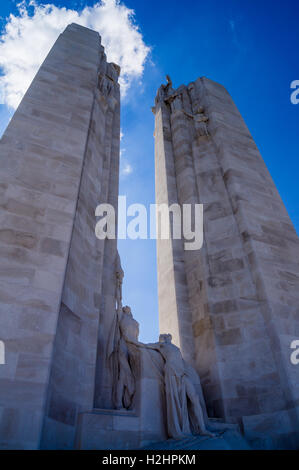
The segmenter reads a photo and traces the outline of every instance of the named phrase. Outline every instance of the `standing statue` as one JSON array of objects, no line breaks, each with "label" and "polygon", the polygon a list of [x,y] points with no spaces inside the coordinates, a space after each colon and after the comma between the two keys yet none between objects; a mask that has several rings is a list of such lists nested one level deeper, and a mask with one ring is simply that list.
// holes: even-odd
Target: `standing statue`
[{"label": "standing statue", "polygon": [[213,437],[216,435],[207,430],[205,423],[208,417],[204,415],[205,411],[201,404],[190,375],[196,371],[190,371],[191,367],[186,364],[182,357],[180,349],[171,342],[172,338],[171,334],[163,334],[159,336],[159,342],[151,344],[133,343],[139,346],[158,351],[161,355],[164,361],[164,381],[166,400],[167,426],[168,436],[171,438],[180,439],[186,435],[193,433]]},{"label": "standing statue", "polygon": [[139,326],[138,321],[134,320],[130,308],[126,306],[122,310],[122,314],[118,315],[119,327],[119,340],[116,348],[117,360],[117,374],[114,395],[114,404],[117,409],[132,409],[133,401],[136,390],[135,381],[134,370],[136,370],[136,359],[128,341],[134,341],[138,340],[139,330]]},{"label": "standing statue", "polygon": [[182,95],[174,90],[172,85],[172,81],[169,75],[166,75],[167,84],[165,87],[165,99],[164,101],[170,105],[171,111],[172,112],[183,109]]},{"label": "standing statue", "polygon": [[168,97],[168,98],[164,101],[170,105],[171,111],[172,113],[179,110],[180,111],[183,109],[182,96],[180,93],[175,92],[175,93]]},{"label": "standing statue", "polygon": [[122,308],[122,285],[124,274],[121,266],[119,254],[117,253],[115,264],[115,268],[116,288],[115,293],[116,309],[113,320],[108,342],[107,354],[108,362],[111,371],[113,387],[112,390],[112,400],[116,409],[131,409],[133,405],[133,401],[136,389],[134,372],[136,361],[132,347],[128,340],[137,341],[139,332],[139,325],[137,321],[133,319],[131,309],[127,306]]},{"label": "standing statue", "polygon": [[172,81],[169,75],[166,75],[166,79],[167,83],[166,85],[163,84],[159,87],[155,101],[155,104],[158,104],[158,102],[164,102],[168,97],[174,93],[174,90],[172,85]]},{"label": "standing statue", "polygon": [[159,343],[146,346],[157,350],[160,352],[165,362],[164,371],[164,375],[166,398],[167,422],[168,436],[179,440],[185,435],[191,434],[191,429],[194,434],[206,435],[212,437],[215,435],[206,429],[203,412],[194,386],[187,374],[186,366],[182,357],[180,349],[171,342],[172,338],[171,334],[163,334],[159,336]]},{"label": "standing statue", "polygon": [[139,329],[139,325],[137,321],[133,319],[130,308],[128,307],[123,307],[121,312],[117,312],[116,317],[117,317],[115,326],[112,329],[113,343],[110,347],[110,352],[108,352],[108,357],[112,374],[113,382],[112,399],[115,409],[132,409],[136,388],[136,380],[134,372],[137,368],[136,365],[137,361],[135,352],[130,344],[138,339]]},{"label": "standing statue", "polygon": [[167,83],[165,86],[165,90],[166,96],[167,96],[171,95],[174,91],[172,81],[169,75],[167,73],[166,77]]},{"label": "standing statue", "polygon": [[107,97],[111,94],[112,90],[113,90],[114,84],[113,80],[106,74],[100,73],[98,76],[98,88],[103,95]]},{"label": "standing statue", "polygon": [[209,119],[204,113],[204,109],[201,105],[193,117],[195,123],[195,127],[199,136],[209,136],[208,128],[206,123],[207,123]]},{"label": "standing statue", "polygon": [[134,319],[132,314],[131,309],[128,305],[122,308],[122,310],[123,314],[120,321],[120,327],[123,338],[129,343],[138,341],[139,331],[139,323]]}]

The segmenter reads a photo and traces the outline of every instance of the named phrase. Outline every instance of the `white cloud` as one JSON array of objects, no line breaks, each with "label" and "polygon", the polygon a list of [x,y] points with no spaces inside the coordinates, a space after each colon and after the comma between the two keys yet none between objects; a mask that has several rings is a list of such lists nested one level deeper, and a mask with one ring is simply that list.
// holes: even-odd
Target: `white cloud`
[{"label": "white cloud", "polygon": [[120,172],[122,176],[126,176],[130,175],[133,171],[133,170],[132,166],[128,163],[125,163],[122,167]]},{"label": "white cloud", "polygon": [[139,29],[134,20],[134,11],[128,8],[118,0],[103,0],[90,7],[86,7],[80,11],[55,6],[51,4],[40,5],[34,0],[24,1],[18,5],[18,15],[11,14],[8,19],[3,33],[0,39],[0,64],[3,74],[0,78],[0,101],[12,108],[16,108],[38,69],[58,36],[68,24],[74,22],[95,30],[99,32],[109,61],[119,64],[122,70],[120,80],[121,89],[123,96],[133,80],[142,75],[145,61],[149,53],[150,49],[144,42]]}]

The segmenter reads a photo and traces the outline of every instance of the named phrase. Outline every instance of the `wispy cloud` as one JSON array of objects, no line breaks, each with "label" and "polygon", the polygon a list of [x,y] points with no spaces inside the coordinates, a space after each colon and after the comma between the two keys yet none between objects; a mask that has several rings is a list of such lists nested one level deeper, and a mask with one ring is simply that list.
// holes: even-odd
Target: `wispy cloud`
[{"label": "wispy cloud", "polygon": [[[133,168],[131,164],[129,163],[127,158],[125,155],[126,150],[125,148],[121,146],[120,149],[120,159],[121,157],[120,164],[120,175],[121,177],[125,177],[129,175],[133,172]],[[120,140],[122,141],[124,137],[122,130],[120,132]]]},{"label": "wispy cloud", "polygon": [[133,171],[133,170],[132,166],[128,163],[123,164],[125,165],[121,165],[121,169],[120,172],[121,176],[126,176],[130,175]]},{"label": "wispy cloud", "polygon": [[229,21],[229,26],[231,31],[232,37],[232,41],[238,52],[242,53],[246,53],[246,47],[244,41],[240,40],[240,37],[242,32],[242,28],[240,27],[240,23],[243,19],[237,18],[237,20],[231,18]]},{"label": "wispy cloud", "polygon": [[16,108],[41,64],[58,36],[68,24],[74,22],[98,31],[102,38],[102,43],[105,48],[108,60],[119,64],[122,70],[120,80],[122,94],[125,94],[132,81],[142,75],[146,59],[150,51],[149,47],[144,43],[141,32],[135,22],[134,11],[128,8],[118,0],[103,0],[79,11],[57,6],[51,4],[41,5],[34,0],[26,0],[18,4],[18,14],[9,16],[0,40],[0,66],[2,73],[0,77],[0,101],[10,107]]}]

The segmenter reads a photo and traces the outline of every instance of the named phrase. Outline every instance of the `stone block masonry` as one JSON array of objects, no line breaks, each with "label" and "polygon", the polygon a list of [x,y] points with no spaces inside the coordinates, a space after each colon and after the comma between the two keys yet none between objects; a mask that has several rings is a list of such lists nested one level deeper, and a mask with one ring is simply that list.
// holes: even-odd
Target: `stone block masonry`
[{"label": "stone block masonry", "polygon": [[[118,373],[131,367],[123,348],[126,320],[137,326],[127,310],[119,309],[120,274],[116,240],[98,240],[95,235],[95,209],[99,204],[110,203],[117,213],[118,196],[120,124],[119,66],[108,63],[98,33],[71,23],[59,37],[41,67],[10,122],[0,142],[0,337],[5,349],[5,363],[0,366],[0,449],[131,448],[166,438],[163,358],[151,360],[145,353],[128,376],[136,383],[136,396],[124,412],[117,410],[113,394],[116,385],[126,389]],[[175,91],[168,76],[168,84],[160,87],[155,103],[156,175],[156,203],[204,204],[204,244],[200,251],[184,251],[184,240],[157,240],[160,333],[171,333],[175,344],[180,347],[185,360],[196,368],[200,376],[209,415],[239,425],[253,446],[259,448],[298,448],[299,367],[290,362],[290,344],[299,335],[299,245],[298,238],[269,173],[241,116],[227,91],[219,84],[203,77]]]},{"label": "stone block masonry", "polygon": [[[120,120],[119,113],[119,69],[116,65],[107,63],[99,34],[73,23],[60,35],[38,72],[7,128],[0,142],[0,221],[0,332],[6,348],[6,364],[0,367],[0,448],[34,449],[39,448],[70,448],[74,446],[75,426],[78,413],[84,409],[93,409],[95,393],[95,379],[103,372],[97,361],[99,337],[106,336],[105,312],[114,302],[114,292],[109,294],[109,279],[115,275],[112,268],[116,254],[116,240],[100,241],[94,235],[95,218],[94,211],[99,203],[112,203],[117,210]],[[106,290],[105,301],[101,294],[103,285]]]},{"label": "stone block masonry", "polygon": [[239,422],[255,446],[275,448],[297,448],[299,441],[299,368],[290,362],[290,343],[298,336],[299,276],[299,240],[275,186],[252,137],[232,99],[223,86],[204,77],[175,90],[168,76],[168,84],[160,86],[153,110],[155,122],[156,204],[204,204],[204,245],[200,251],[184,251],[182,240],[157,240],[157,251],[160,333],[170,332],[187,360],[193,361],[200,375],[210,416],[222,417],[231,422]]}]

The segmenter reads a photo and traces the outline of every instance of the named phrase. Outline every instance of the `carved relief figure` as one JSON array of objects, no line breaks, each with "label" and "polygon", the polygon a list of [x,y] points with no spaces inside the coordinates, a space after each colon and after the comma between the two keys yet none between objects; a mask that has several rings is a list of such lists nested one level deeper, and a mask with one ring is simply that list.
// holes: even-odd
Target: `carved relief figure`
[{"label": "carved relief figure", "polygon": [[165,96],[164,101],[170,105],[171,109],[172,112],[183,109],[182,99],[182,95],[174,90],[172,85],[172,81],[169,75],[166,75],[167,85],[164,86],[164,92]]},{"label": "carved relief figure", "polygon": [[208,128],[207,127],[207,123],[209,119],[204,113],[204,107],[200,106],[194,116],[195,127],[199,136],[209,136]]},{"label": "carved relief figure", "polygon": [[127,341],[129,338],[132,342],[138,340],[139,330],[139,325],[137,321],[133,319],[130,308],[125,306],[122,310],[122,314],[119,319],[119,323],[120,335],[117,347],[118,365],[117,376],[117,380],[114,398],[115,406],[118,409],[131,409],[133,404],[133,399],[136,391],[134,371],[134,365],[135,361],[134,354]]},{"label": "carved relief figure", "polygon": [[165,86],[165,90],[166,96],[168,96],[172,94],[174,92],[172,81],[169,75],[166,75],[167,84]]},{"label": "carved relief figure", "polygon": [[138,341],[139,331],[139,323],[134,319],[132,314],[131,309],[128,305],[122,308],[122,310],[123,314],[120,321],[120,326],[123,338],[128,342],[134,342]]},{"label": "carved relief figure", "polygon": [[201,403],[197,392],[191,378],[196,373],[191,366],[187,365],[183,359],[179,348],[171,343],[172,337],[169,333],[160,335],[158,343],[147,344],[132,342],[140,347],[156,350],[160,353],[164,361],[164,381],[166,401],[167,425],[168,436],[172,438],[179,439],[192,433],[212,437],[216,435],[207,430],[205,422],[207,422],[207,417],[204,403]]},{"label": "carved relief figure", "polygon": [[166,85],[162,84],[159,88],[156,97],[155,102],[156,106],[159,102],[163,102],[166,99],[168,95],[172,93],[172,90],[173,92],[171,77],[170,79],[169,75],[166,75],[167,84]]},{"label": "carved relief figure", "polygon": [[113,88],[114,84],[113,80],[106,75],[100,74],[98,80],[98,87],[101,92],[104,96],[108,96],[110,95]]},{"label": "carved relief figure", "polygon": [[[196,372],[183,359],[180,349],[171,342],[172,338],[170,334],[160,335],[158,343],[146,344],[138,342],[139,330],[139,324],[133,317],[129,306],[122,307],[122,286],[124,274],[118,253],[115,260],[115,304],[116,310],[108,343],[108,359],[111,367],[113,388],[112,396],[115,409],[132,409],[134,405],[134,398],[136,394],[136,382],[139,360],[139,347],[159,352],[163,360],[164,366],[159,372],[162,376],[166,400],[167,428],[169,437],[177,439],[192,433],[210,436],[215,436],[206,427],[208,420],[203,396],[196,391],[194,383],[200,383],[196,379]],[[153,367],[157,367],[154,360]]]},{"label": "carved relief figure", "polygon": [[124,307],[121,312],[117,312],[117,318],[115,330],[113,334],[114,338],[113,347],[109,355],[113,376],[113,383],[114,385],[112,395],[114,405],[116,409],[131,409],[133,405],[133,401],[136,389],[134,371],[136,363],[136,357],[134,357],[134,352],[127,340],[129,337],[131,341],[135,341],[139,333],[139,324],[133,318],[129,307]]},{"label": "carved relief figure", "polygon": [[175,93],[165,100],[167,102],[170,104],[171,110],[173,112],[183,109],[182,98],[181,94],[177,93]]},{"label": "carved relief figure", "polygon": [[201,384],[194,369],[184,361],[180,349],[171,342],[172,338],[170,334],[160,335],[158,343],[146,344],[138,342],[139,330],[139,324],[133,317],[129,306],[122,307],[122,286],[124,274],[118,252],[115,259],[115,313],[108,343],[107,357],[111,368],[113,388],[112,393],[113,403],[116,409],[132,409],[134,405],[134,400],[136,393],[137,374],[139,373],[139,348],[156,351],[161,355],[164,365],[157,366],[153,357],[152,366],[157,368],[163,382],[166,401],[166,416],[168,436],[177,439],[192,433],[210,436],[215,436],[207,428],[208,419],[202,393],[196,391],[194,383]]},{"label": "carved relief figure", "polygon": [[122,308],[122,285],[124,274],[121,265],[119,256],[117,252],[115,263],[115,268],[116,288],[115,292],[116,310],[114,317],[108,342],[107,355],[109,365],[111,370],[113,387],[112,394],[113,403],[116,409],[128,409],[132,408],[136,388],[135,385],[135,377],[133,371],[137,368],[133,365],[136,364],[136,358],[134,358],[134,351],[128,342],[128,338],[132,341],[138,341],[139,325],[137,321],[133,319],[131,309],[127,306]]},{"label": "carved relief figure", "polygon": [[179,348],[171,343],[172,337],[170,334],[164,334],[159,336],[159,343],[145,346],[158,350],[162,355],[165,362],[164,371],[167,417],[167,427],[169,437],[178,439],[187,434],[191,434],[191,430],[196,434],[206,435],[212,437],[215,435],[206,429],[203,412],[194,386],[187,374],[186,366],[183,359]]}]

